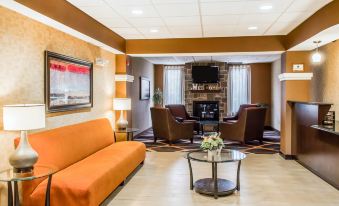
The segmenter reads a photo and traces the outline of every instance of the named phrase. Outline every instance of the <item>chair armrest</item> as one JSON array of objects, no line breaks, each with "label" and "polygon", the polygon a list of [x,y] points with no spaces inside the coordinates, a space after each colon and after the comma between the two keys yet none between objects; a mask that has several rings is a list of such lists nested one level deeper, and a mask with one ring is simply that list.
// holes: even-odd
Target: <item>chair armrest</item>
[{"label": "chair armrest", "polygon": [[237,119],[236,116],[227,116],[229,117],[224,117],[223,120],[225,122],[231,120],[236,120]]},{"label": "chair armrest", "polygon": [[178,122],[184,122],[184,119],[180,117],[175,117],[175,120]]},{"label": "chair armrest", "polygon": [[189,119],[192,120],[200,121],[200,117],[194,116],[190,116]]}]

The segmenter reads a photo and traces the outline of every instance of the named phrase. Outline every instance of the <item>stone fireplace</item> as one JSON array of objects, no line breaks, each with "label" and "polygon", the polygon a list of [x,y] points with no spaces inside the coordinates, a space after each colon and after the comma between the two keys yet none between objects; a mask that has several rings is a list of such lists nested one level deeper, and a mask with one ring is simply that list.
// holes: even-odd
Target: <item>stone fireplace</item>
[{"label": "stone fireplace", "polygon": [[193,115],[201,118],[199,119],[201,120],[208,120],[219,121],[219,102],[217,101],[193,101]]},{"label": "stone fireplace", "polygon": [[[219,116],[219,120],[226,116],[227,96],[227,90],[228,68],[226,63],[222,62],[214,62],[212,63],[186,63],[185,66],[185,105],[188,112],[192,115],[194,115],[193,110],[194,106],[194,102],[199,101],[214,101],[218,102]],[[196,91],[192,91],[192,65],[212,65],[219,66],[219,79],[220,91],[206,92]],[[207,85],[209,84],[204,84]]]}]

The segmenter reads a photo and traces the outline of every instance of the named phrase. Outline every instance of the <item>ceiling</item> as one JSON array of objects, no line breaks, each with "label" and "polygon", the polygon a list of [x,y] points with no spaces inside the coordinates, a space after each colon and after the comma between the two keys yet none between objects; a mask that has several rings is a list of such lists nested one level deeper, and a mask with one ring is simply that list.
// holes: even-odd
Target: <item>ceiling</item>
[{"label": "ceiling", "polygon": [[145,59],[150,62],[154,64],[175,65],[179,65],[192,62],[218,62],[241,63],[259,63],[272,62],[280,58],[281,53],[254,53],[250,54],[228,54],[208,56],[209,55],[203,56],[166,56],[146,57],[142,57]]},{"label": "ceiling", "polygon": [[283,35],[285,35],[322,7],[332,0],[67,0],[71,3],[110,29],[127,39],[147,39],[170,38],[222,37],[233,36]]}]

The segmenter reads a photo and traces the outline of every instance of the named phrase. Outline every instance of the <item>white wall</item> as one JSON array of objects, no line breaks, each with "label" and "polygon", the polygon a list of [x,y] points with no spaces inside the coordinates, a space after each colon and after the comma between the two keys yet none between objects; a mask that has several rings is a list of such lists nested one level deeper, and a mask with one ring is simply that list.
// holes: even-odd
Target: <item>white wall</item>
[{"label": "white wall", "polygon": [[[151,127],[151,122],[150,109],[153,105],[152,98],[154,90],[154,65],[143,58],[133,57],[131,60],[132,73],[134,77],[134,81],[132,84],[131,90],[132,110],[132,127],[139,128],[139,132],[135,134],[137,134]],[[149,79],[151,84],[150,89],[151,96],[150,100],[140,100],[139,96],[140,88],[140,78],[141,76]]]},{"label": "white wall", "polygon": [[278,59],[272,63],[272,71],[271,75],[272,75],[271,81],[272,91],[271,89],[272,95],[271,93],[272,101],[271,103],[272,105],[271,120],[271,124],[273,128],[279,130],[280,132],[281,112],[281,84],[279,80],[278,76],[281,72],[281,59]]}]

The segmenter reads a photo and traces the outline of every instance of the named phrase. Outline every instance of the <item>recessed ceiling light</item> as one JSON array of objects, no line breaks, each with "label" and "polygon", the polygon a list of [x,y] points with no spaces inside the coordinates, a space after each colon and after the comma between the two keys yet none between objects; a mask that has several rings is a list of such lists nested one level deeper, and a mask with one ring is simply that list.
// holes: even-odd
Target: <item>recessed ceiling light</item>
[{"label": "recessed ceiling light", "polygon": [[247,28],[249,29],[247,30],[257,30],[259,28],[256,26],[251,26]]},{"label": "recessed ceiling light", "polygon": [[135,9],[130,12],[135,15],[139,15],[143,14],[143,11],[139,9]]},{"label": "recessed ceiling light", "polygon": [[150,29],[151,34],[152,33],[156,33],[160,31],[157,29]]},{"label": "recessed ceiling light", "polygon": [[274,7],[271,5],[262,5],[261,7],[260,5],[260,10],[266,10],[264,11],[269,10],[270,10]]}]

